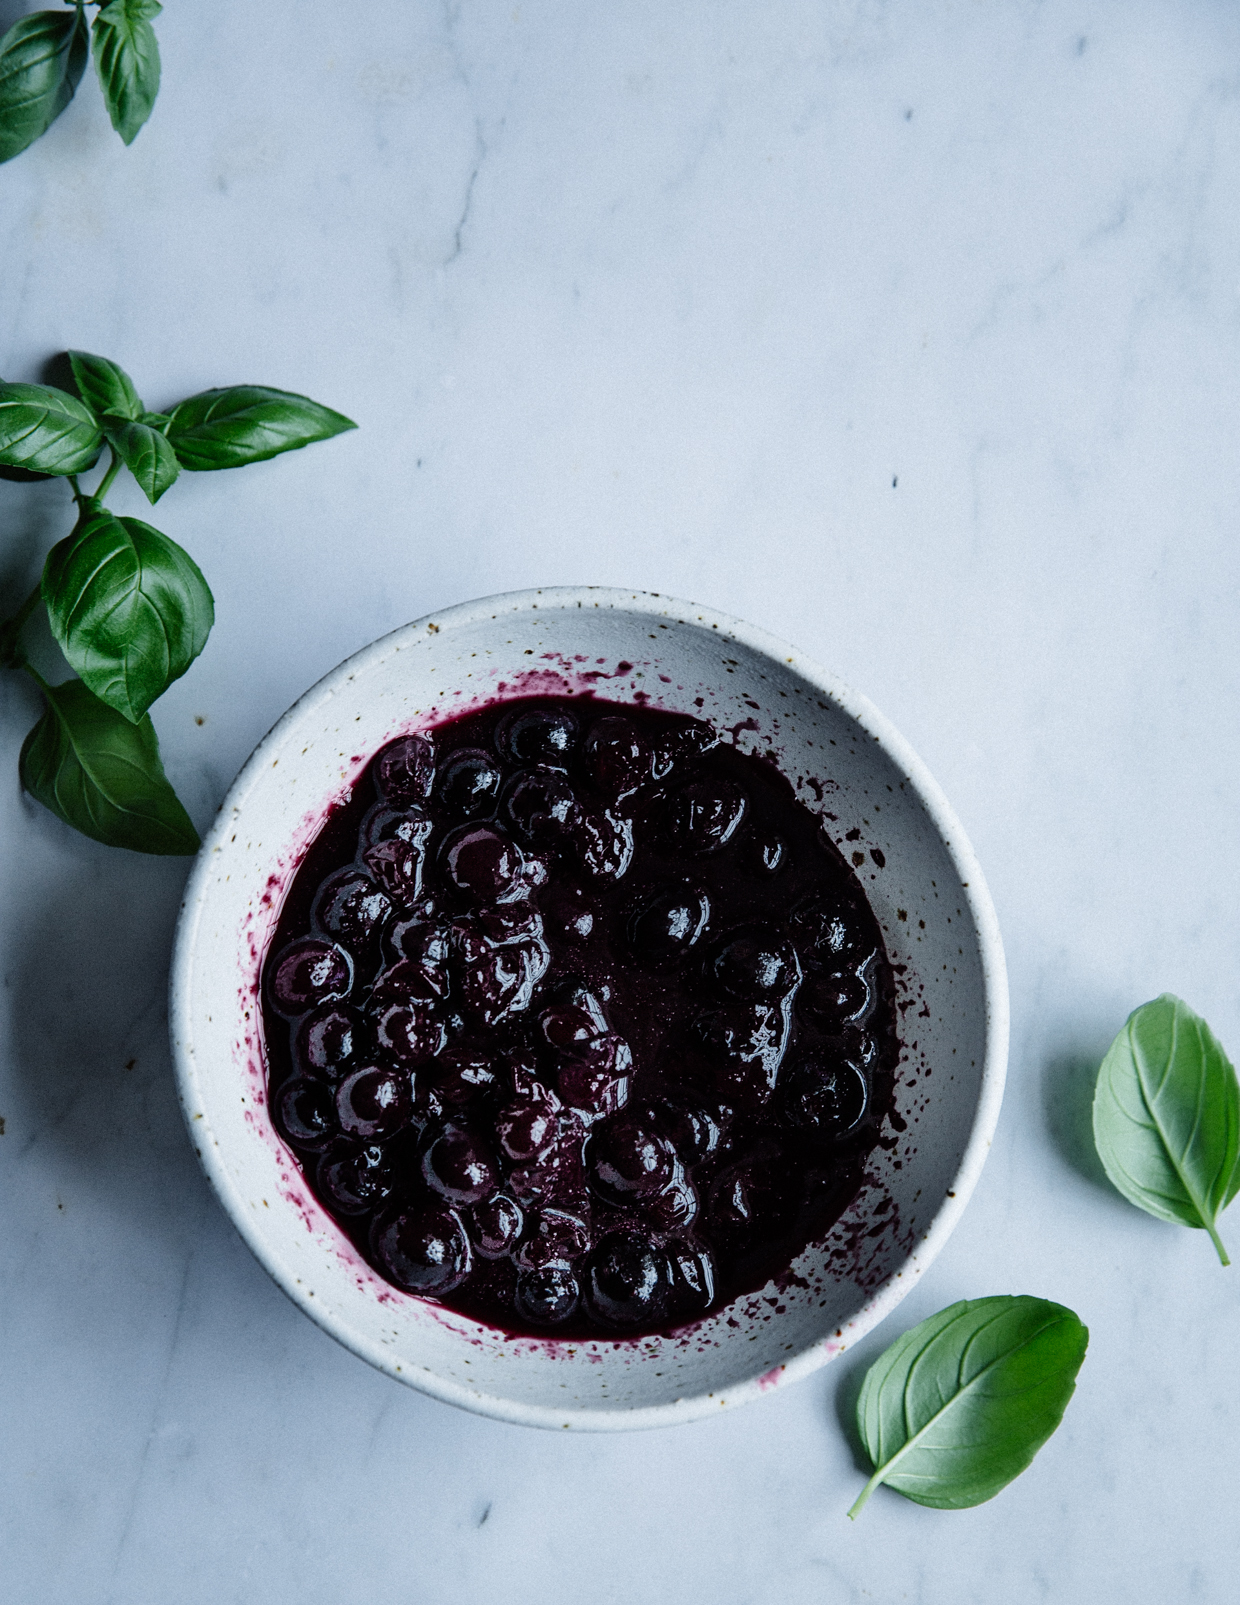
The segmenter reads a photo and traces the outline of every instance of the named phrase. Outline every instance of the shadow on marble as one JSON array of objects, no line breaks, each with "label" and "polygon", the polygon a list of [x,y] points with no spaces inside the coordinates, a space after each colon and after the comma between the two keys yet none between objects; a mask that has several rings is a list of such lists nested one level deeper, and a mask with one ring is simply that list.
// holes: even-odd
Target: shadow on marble
[{"label": "shadow on marble", "polygon": [[[44,876],[35,902],[11,911],[20,936],[15,944],[8,981],[11,1001],[9,1128],[20,1144],[14,1159],[85,1187],[145,1238],[181,1242],[181,1218],[190,1200],[199,1200],[205,1185],[184,1128],[176,1094],[167,1040],[167,966],[187,861],[146,859],[74,839],[59,843],[59,874]],[[31,831],[31,860],[59,824],[38,818],[27,802],[17,829]]]},{"label": "shadow on marble", "polygon": [[1047,1133],[1060,1156],[1078,1177],[1090,1183],[1118,1203],[1123,1202],[1107,1177],[1094,1144],[1092,1122],[1092,1108],[1097,1072],[1110,1042],[1109,1036],[1105,1041],[1092,1041],[1052,1054],[1046,1062],[1042,1078],[1042,1109]]},{"label": "shadow on marble", "polygon": [[857,1406],[866,1374],[876,1357],[874,1349],[867,1343],[859,1352],[833,1361],[830,1369],[834,1376],[834,1386],[832,1394],[832,1409],[836,1422],[848,1447],[856,1470],[867,1480],[872,1473],[873,1467],[866,1454],[857,1428]]}]

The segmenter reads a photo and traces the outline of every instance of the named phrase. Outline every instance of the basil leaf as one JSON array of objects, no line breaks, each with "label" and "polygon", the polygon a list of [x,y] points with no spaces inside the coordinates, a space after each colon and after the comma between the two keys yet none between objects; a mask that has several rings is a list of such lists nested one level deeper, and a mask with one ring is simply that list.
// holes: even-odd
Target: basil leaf
[{"label": "basil leaf", "polygon": [[957,1303],[927,1319],[897,1340],[868,1370],[857,1405],[858,1428],[876,1471],[848,1514],[855,1518],[878,1483],[884,1483],[916,1502],[937,1508],[962,1509],[987,1501],[1024,1470],[1061,1421],[1087,1348],[1088,1332],[1073,1312],[1055,1303],[1026,1296],[1001,1296]]},{"label": "basil leaf", "polygon": [[201,845],[195,829],[164,774],[155,732],[148,715],[135,725],[96,699],[80,681],[74,680],[59,686],[43,688],[48,710],[24,741],[19,760],[21,782],[30,794],[73,828],[105,844],[160,855],[191,854]]},{"label": "basil leaf", "polygon": [[152,113],[160,85],[161,67],[158,43],[150,21],[163,10],[157,0],[112,0],[98,11],[93,24],[94,58],[98,76],[113,127],[126,145],[131,144]]},{"label": "basil leaf", "polygon": [[351,420],[302,396],[260,386],[239,386],[206,391],[183,401],[173,409],[167,434],[183,467],[195,471],[225,469],[258,462],[357,427]]},{"label": "basil leaf", "polygon": [[145,409],[127,372],[108,359],[80,351],[69,351],[68,355],[77,387],[82,398],[97,415],[109,414],[119,418],[139,419]]},{"label": "basil leaf", "polygon": [[65,656],[93,694],[131,722],[139,722],[152,702],[185,671],[204,646],[214,619],[213,598],[202,574],[187,553],[161,533],[138,520],[99,509],[48,554],[41,585],[52,631]]},{"label": "basil leaf", "polygon": [[102,446],[102,429],[90,409],[76,398],[59,389],[31,384],[0,383],[0,464],[56,475],[76,474],[92,467]]},{"label": "basil leaf", "polygon": [[72,13],[41,11],[18,20],[0,40],[0,163],[10,160],[39,138],[70,102],[85,68],[88,52],[87,24],[80,4]]},{"label": "basil leaf", "polygon": [[1093,1108],[1094,1141],[1109,1179],[1129,1201],[1158,1218],[1208,1231],[1223,1264],[1230,1264],[1216,1227],[1217,1217],[1240,1189],[1240,1089],[1235,1071],[1205,1021],[1174,995],[1165,994],[1135,1010],[1105,1056],[1099,1072]]},{"label": "basil leaf", "polygon": [[177,478],[180,470],[174,450],[162,433],[142,421],[104,419],[105,437],[134,476],[150,502],[154,504]]}]

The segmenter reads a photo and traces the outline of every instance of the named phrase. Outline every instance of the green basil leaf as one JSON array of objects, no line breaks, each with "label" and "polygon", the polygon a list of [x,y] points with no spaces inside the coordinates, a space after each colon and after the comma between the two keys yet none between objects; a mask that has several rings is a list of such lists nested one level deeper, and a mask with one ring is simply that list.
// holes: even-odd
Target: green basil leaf
[{"label": "green basil leaf", "polygon": [[0,40],[0,164],[11,159],[39,138],[70,102],[84,71],[88,54],[88,34],[84,13],[80,5],[72,12],[41,11],[18,20]]},{"label": "green basil leaf", "polygon": [[83,400],[99,416],[107,414],[126,419],[138,419],[143,415],[144,407],[128,374],[111,360],[80,351],[69,351],[68,355],[77,387]]},{"label": "green basil leaf", "polygon": [[1235,1071],[1206,1022],[1177,997],[1167,993],[1135,1010],[1104,1058],[1098,1077],[1093,1109],[1094,1140],[1109,1179],[1128,1200],[1159,1219],[1208,1231],[1224,1266],[1230,1263],[1216,1228],[1217,1217],[1240,1189],[1240,1089]]},{"label": "green basil leaf", "polygon": [[170,419],[169,415],[156,412],[144,411],[141,415],[140,421],[163,434],[166,435]]},{"label": "green basil leaf", "polygon": [[126,145],[131,144],[152,113],[160,85],[161,67],[158,43],[150,21],[163,10],[157,0],[112,0],[98,11],[93,24],[94,57],[99,80],[114,129]]},{"label": "green basil leaf", "polygon": [[90,409],[82,402],[60,389],[30,384],[0,383],[0,464],[56,475],[76,474],[92,467],[102,446],[102,429]]},{"label": "green basil leaf", "polygon": [[162,433],[142,421],[104,419],[105,437],[134,476],[150,502],[154,504],[177,478],[180,470],[174,450]]},{"label": "green basil leaf", "polygon": [[138,722],[155,699],[186,670],[204,646],[214,620],[213,597],[201,573],[187,553],[161,533],[138,520],[98,509],[49,552],[41,585],[52,631],[65,656],[93,694],[132,722]]},{"label": "green basil leaf", "polygon": [[135,725],[95,698],[80,681],[45,688],[47,711],[24,741],[19,760],[21,783],[31,795],[76,830],[106,844],[152,854],[177,855],[194,853],[200,844],[197,832],[164,774],[156,735],[148,715]]},{"label": "green basil leaf", "polygon": [[239,386],[206,391],[183,401],[173,409],[167,434],[183,467],[193,471],[225,469],[258,462],[357,427],[351,420],[302,396],[260,386]]},{"label": "green basil leaf", "polygon": [[1061,1421],[1087,1348],[1088,1332],[1074,1313],[1057,1304],[1026,1296],[1001,1296],[958,1302],[924,1321],[896,1341],[868,1370],[858,1402],[857,1419],[863,1443],[877,1469],[848,1515],[855,1518],[878,1483],[884,1483],[918,1503],[938,1508],[961,1509],[989,1500],[1024,1470]]}]

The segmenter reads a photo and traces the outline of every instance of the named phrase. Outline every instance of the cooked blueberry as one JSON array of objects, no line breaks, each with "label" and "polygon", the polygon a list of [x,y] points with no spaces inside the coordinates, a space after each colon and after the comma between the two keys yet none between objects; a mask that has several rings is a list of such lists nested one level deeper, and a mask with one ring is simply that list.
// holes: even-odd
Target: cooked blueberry
[{"label": "cooked blueberry", "polygon": [[357,1010],[341,1004],[329,1004],[305,1016],[296,1027],[293,1044],[293,1058],[296,1066],[303,1074],[334,1080],[344,1073],[362,1047],[364,1036],[364,1021]]},{"label": "cooked blueberry", "polygon": [[589,1262],[586,1297],[592,1314],[605,1325],[623,1328],[655,1324],[666,1313],[671,1291],[670,1267],[666,1258],[646,1239],[634,1233],[617,1231],[602,1238]]},{"label": "cooked blueberry", "polygon": [[579,1044],[562,1060],[557,1073],[557,1088],[564,1101],[579,1111],[588,1123],[616,1114],[627,1104],[633,1063],[631,1050],[625,1039],[614,1033],[603,1033]]},{"label": "cooked blueberry", "polygon": [[383,749],[374,762],[373,769],[376,787],[381,796],[391,800],[417,801],[429,796],[434,774],[434,752],[430,740],[421,735],[411,735],[396,740]]},{"label": "cooked blueberry", "polygon": [[676,962],[700,939],[708,924],[710,916],[710,901],[705,891],[681,887],[661,892],[639,910],[630,925],[630,940],[635,953],[646,963],[657,967]]},{"label": "cooked blueberry", "polygon": [[537,983],[547,968],[549,954],[544,943],[527,941],[492,949],[461,969],[460,990],[464,1005],[482,1026],[494,1026],[529,1007]]},{"label": "cooked blueberry", "polygon": [[445,1026],[435,1013],[433,1004],[421,998],[412,998],[405,1002],[390,1003],[380,1009],[374,1017],[375,1040],[381,1051],[404,1064],[415,1066],[430,1060],[442,1049],[446,1040]]},{"label": "cooked blueberry", "polygon": [[368,849],[390,842],[400,842],[412,848],[425,849],[434,830],[433,822],[420,808],[400,807],[381,802],[375,805],[366,815],[359,832],[359,846],[364,856]]},{"label": "cooked blueberry", "polygon": [[761,927],[755,927],[735,934],[721,949],[714,959],[713,972],[716,980],[727,993],[746,1001],[772,1001],[786,994],[800,979],[800,969],[796,954],[789,942],[777,933]]},{"label": "cooked blueberry", "polygon": [[574,1272],[567,1265],[554,1264],[535,1270],[525,1271],[517,1278],[515,1304],[517,1311],[533,1324],[539,1326],[555,1326],[568,1320],[576,1310],[579,1300],[579,1286]]},{"label": "cooked blueberry", "polygon": [[712,1063],[723,1069],[734,1071],[759,1070],[767,1085],[772,1085],[787,1043],[788,1023],[785,1010],[768,1004],[735,1004],[700,1016],[694,1021],[693,1034]]},{"label": "cooked blueberry", "polygon": [[489,811],[498,794],[502,781],[502,770],[493,758],[482,749],[460,749],[440,765],[435,788],[435,800],[445,813],[453,817],[470,817]]},{"label": "cooked blueberry", "polygon": [[320,1082],[294,1078],[284,1084],[274,1102],[272,1113],[278,1129],[294,1146],[312,1152],[324,1148],[339,1132],[336,1122],[332,1093]]},{"label": "cooked blueberry", "polygon": [[346,868],[333,873],[322,883],[312,910],[313,921],[323,933],[341,943],[357,956],[369,954],[376,950],[381,931],[392,911],[392,902],[386,893],[367,875],[356,869]]},{"label": "cooked blueberry", "polygon": [[641,1212],[645,1223],[660,1231],[682,1230],[692,1225],[699,1211],[698,1191],[678,1163],[671,1183],[660,1192],[641,1201]]},{"label": "cooked blueberry", "polygon": [[757,831],[748,842],[746,850],[748,860],[754,870],[763,875],[775,875],[787,862],[787,850],[782,837],[772,831]]},{"label": "cooked blueberry", "polygon": [[590,1248],[590,1231],[583,1220],[562,1210],[548,1208],[537,1212],[527,1224],[526,1234],[514,1257],[517,1264],[524,1269],[538,1269],[553,1263],[569,1264],[580,1258]]},{"label": "cooked blueberry", "polygon": [[362,853],[362,860],[374,881],[397,907],[408,907],[421,896],[425,855],[422,849],[398,839],[393,839],[379,843]]},{"label": "cooked blueberry", "polygon": [[455,1106],[469,1105],[497,1090],[500,1083],[495,1054],[482,1048],[461,1044],[451,1045],[438,1054],[425,1073],[436,1094],[444,1104]]},{"label": "cooked blueberry", "polygon": [[654,756],[648,744],[631,720],[620,716],[602,718],[592,726],[583,745],[583,762],[586,773],[597,789],[609,796],[619,799],[631,794],[652,778]]},{"label": "cooked blueberry", "polygon": [[559,1099],[541,1087],[536,1087],[535,1094],[505,1108],[496,1119],[495,1128],[500,1146],[507,1157],[514,1162],[525,1162],[542,1157],[555,1145],[558,1135],[558,1117],[561,1106]]},{"label": "cooked blueberry", "polygon": [[587,1008],[569,1004],[562,1004],[545,1009],[538,1020],[543,1035],[550,1045],[568,1051],[583,1046],[599,1033],[599,1023],[597,1017]]},{"label": "cooked blueberry", "polygon": [[315,938],[303,938],[289,944],[277,955],[268,972],[268,989],[272,1004],[285,1018],[293,1018],[323,1004],[346,998],[352,988],[353,964],[349,954],[338,946]]},{"label": "cooked blueberry", "polygon": [[721,851],[734,836],[746,813],[747,799],[739,787],[726,779],[695,780],[682,787],[670,800],[668,819],[671,838],[683,851],[702,856]]},{"label": "cooked blueberry", "polygon": [[742,1249],[753,1244],[765,1233],[777,1232],[788,1224],[796,1208],[794,1174],[786,1162],[772,1158],[747,1161],[734,1167],[719,1177],[712,1189],[709,1202],[709,1230],[722,1241]]},{"label": "cooked blueberry", "polygon": [[808,1016],[829,1030],[840,1030],[844,1025],[864,1020],[873,1006],[873,991],[866,971],[858,972],[850,969],[812,973],[807,979],[798,998],[798,1004]]},{"label": "cooked blueberry", "polygon": [[515,710],[506,715],[497,731],[497,745],[503,754],[519,763],[564,766],[577,746],[579,723],[575,714],[563,707]]},{"label": "cooked blueberry", "polygon": [[547,768],[519,773],[504,791],[501,807],[502,815],[521,839],[531,846],[553,848],[565,839],[578,818],[580,810],[573,788],[562,773]]},{"label": "cooked blueberry", "polygon": [[392,1167],[383,1149],[378,1144],[371,1144],[359,1149],[342,1143],[333,1146],[323,1153],[317,1171],[318,1186],[330,1205],[345,1215],[364,1214],[383,1202],[393,1192],[396,1182]]},{"label": "cooked blueberry", "polygon": [[459,1205],[477,1204],[493,1192],[498,1178],[495,1163],[478,1135],[464,1127],[449,1125],[436,1135],[423,1152],[421,1165],[423,1177],[430,1188],[451,1203]]},{"label": "cooked blueberry", "polygon": [[622,1205],[648,1198],[664,1190],[674,1178],[677,1164],[675,1149],[666,1137],[633,1121],[622,1119],[605,1126],[592,1135],[585,1151],[591,1187],[605,1202]]},{"label": "cooked blueberry", "polygon": [[442,852],[444,866],[453,883],[468,896],[480,903],[500,900],[519,886],[523,861],[520,850],[506,833],[491,824],[459,826],[446,840]]},{"label": "cooked blueberry", "polygon": [[705,1310],[715,1301],[715,1272],[710,1251],[699,1244],[686,1240],[672,1242],[668,1247],[672,1276],[674,1303],[681,1313]]},{"label": "cooked blueberry", "polygon": [[655,1106],[652,1112],[655,1121],[671,1140],[678,1154],[688,1163],[694,1163],[717,1150],[722,1140],[722,1122],[718,1111],[713,1112],[697,1104],[679,1100],[669,1100]]},{"label": "cooked blueberry", "polygon": [[835,970],[846,956],[851,963],[858,955],[861,945],[861,923],[856,909],[851,902],[827,895],[814,898],[804,904],[793,913],[791,920],[793,938],[803,959]]},{"label": "cooked blueberry", "polygon": [[789,1066],[780,1079],[781,1102],[787,1118],[796,1126],[812,1134],[828,1138],[843,1137],[856,1128],[865,1115],[869,1098],[868,1081],[861,1067],[852,1059],[823,1052],[808,1056]]},{"label": "cooked blueberry", "polygon": [[429,991],[439,997],[447,996],[449,989],[448,963],[450,950],[447,927],[425,921],[415,915],[408,918],[398,917],[389,922],[383,937],[384,953],[392,965],[402,961],[411,964],[423,978]]},{"label": "cooked blueberry", "polygon": [[484,1258],[493,1259],[501,1258],[515,1246],[524,1226],[524,1214],[515,1200],[501,1193],[475,1204],[470,1212],[471,1240],[478,1253]]},{"label": "cooked blueberry", "polygon": [[554,939],[575,943],[587,941],[596,929],[597,915],[594,903],[580,887],[563,886],[550,890],[541,900],[548,933]]},{"label": "cooked blueberry", "polygon": [[352,1072],[342,1081],[336,1091],[336,1111],[340,1129],[348,1135],[367,1141],[389,1137],[409,1124],[412,1113],[412,1091],[409,1073],[368,1065]]},{"label": "cooked blueberry", "polygon": [[399,1286],[410,1292],[433,1296],[443,1295],[460,1286],[471,1270],[471,1257],[469,1241],[460,1218],[453,1210],[433,1205],[398,1208],[378,1218],[373,1225],[370,1238],[372,1250],[386,1274]]},{"label": "cooked blueberry", "polygon": [[598,880],[615,881],[622,878],[631,864],[634,848],[632,821],[609,810],[582,813],[568,837],[583,867]]}]

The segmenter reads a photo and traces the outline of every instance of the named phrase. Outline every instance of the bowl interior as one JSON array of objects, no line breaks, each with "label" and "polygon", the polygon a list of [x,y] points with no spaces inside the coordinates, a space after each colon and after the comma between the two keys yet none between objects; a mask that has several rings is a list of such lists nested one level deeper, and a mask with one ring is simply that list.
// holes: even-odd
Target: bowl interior
[{"label": "bowl interior", "polygon": [[[223,805],[188,883],[173,970],[172,1032],[182,1100],[193,1142],[227,1211],[278,1283],[331,1334],[378,1367],[437,1396],[508,1419],[554,1426],[640,1426],[703,1414],[805,1372],[855,1341],[905,1294],[951,1228],[975,1180],[997,1114],[1006,1048],[1006,991],[994,915],[972,855],[939,792],[902,740],[868,704],[780,644],[708,611],[643,594],[563,589],[488,599],[409,625],[347,661],[297,703],[257,749]],[[903,1048],[889,1145],[873,1151],[862,1193],[825,1239],[801,1253],[791,1286],[769,1287],[669,1337],[571,1342],[509,1337],[427,1301],[404,1295],[376,1277],[317,1203],[267,1119],[257,971],[286,887],[329,804],[343,794],[386,741],[500,697],[582,692],[704,716],[743,746],[771,754],[856,867],[897,970]]]}]

